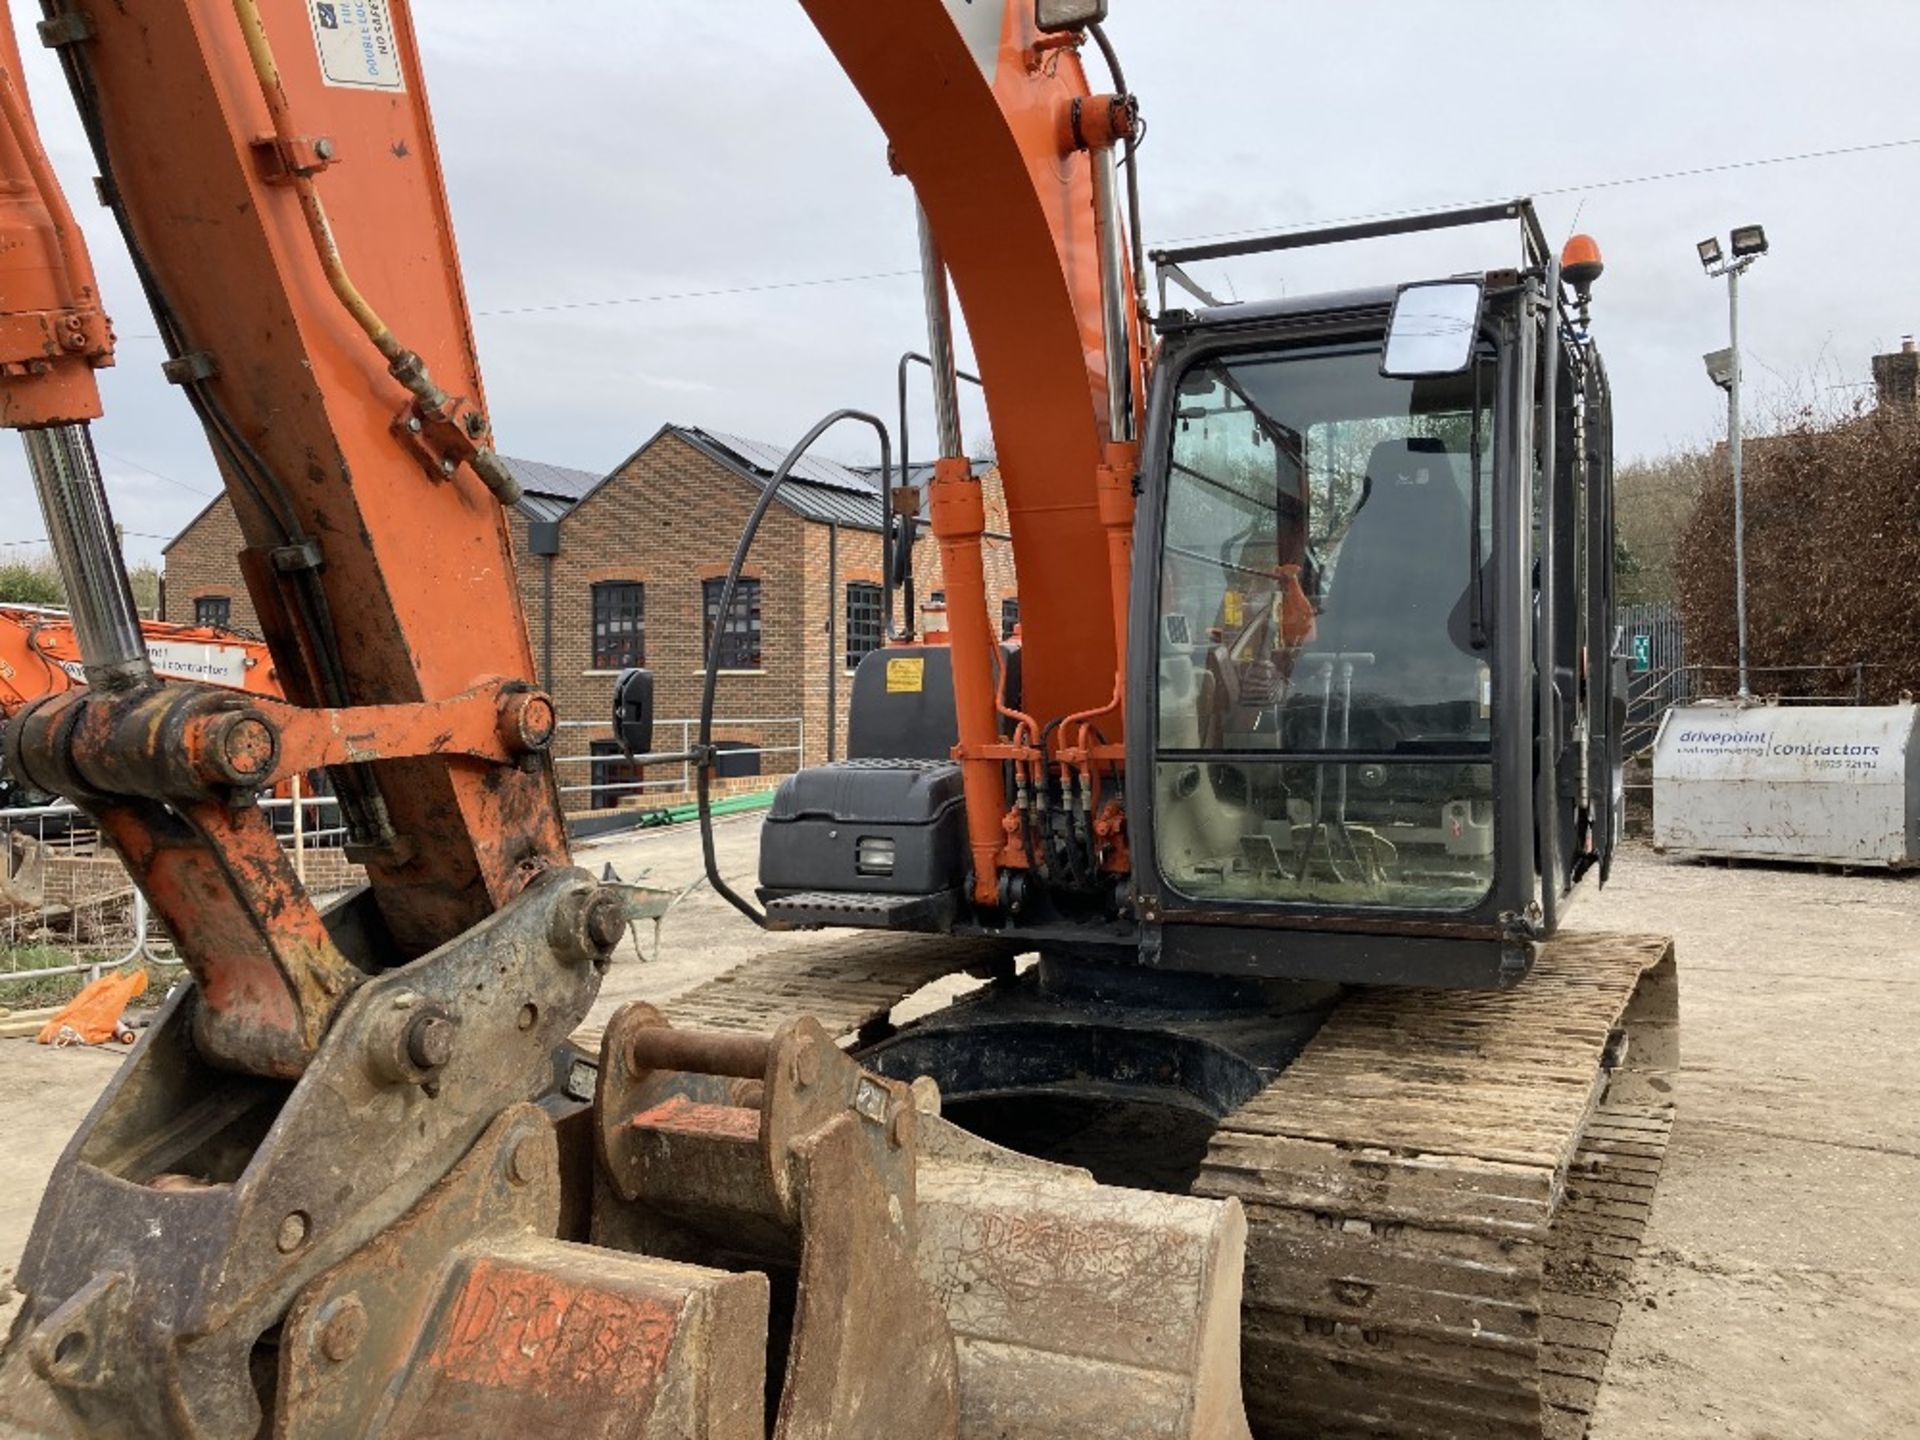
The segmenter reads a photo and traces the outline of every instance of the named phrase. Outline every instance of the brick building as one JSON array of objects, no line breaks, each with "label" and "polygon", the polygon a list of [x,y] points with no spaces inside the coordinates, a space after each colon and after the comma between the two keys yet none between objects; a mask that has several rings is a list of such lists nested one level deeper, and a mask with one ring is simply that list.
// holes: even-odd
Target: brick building
[{"label": "brick building", "polygon": [[[657,675],[657,749],[679,749],[684,727],[697,720],[702,672],[721,589],[739,535],[784,450],[690,426],[666,425],[606,476],[519,460],[508,462],[527,493],[511,519],[519,582],[539,682],[554,695],[564,724],[555,752],[569,809],[608,808],[641,781],[618,755],[605,722],[614,678],[624,665],[645,664]],[[716,701],[716,741],[748,752],[725,764],[723,774],[777,774],[842,753],[853,665],[880,642],[882,481],[873,471],[808,458],[782,488],[761,526],[723,642],[726,653]],[[235,557],[243,544],[229,503],[214,501],[165,548],[165,617],[255,628]],[[997,471],[982,461],[976,468],[987,488],[989,602],[993,614],[1008,629],[1018,615],[1012,559]],[[936,551],[924,525],[916,549],[915,579],[922,598],[940,586]],[[680,766],[643,777],[657,796],[679,788]],[[924,486],[931,468],[916,467],[915,480]]]}]

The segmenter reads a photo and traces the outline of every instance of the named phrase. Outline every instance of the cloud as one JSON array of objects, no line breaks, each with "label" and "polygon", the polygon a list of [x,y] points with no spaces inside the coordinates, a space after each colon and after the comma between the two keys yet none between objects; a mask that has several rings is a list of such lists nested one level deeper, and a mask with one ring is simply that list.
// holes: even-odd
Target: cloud
[{"label": "cloud", "polygon": [[[502,0],[416,0],[415,9],[494,418],[508,451],[592,469],[614,464],[666,419],[787,441],[829,408],[854,403],[892,415],[894,360],[925,342],[917,281],[909,278],[527,314],[485,312],[907,269],[917,260],[910,194],[885,166],[883,138],[793,0],[577,0],[564,11]],[[1920,134],[1911,109],[1910,57],[1920,48],[1920,6],[1880,0],[1810,10],[1788,0],[1752,0],[1731,27],[1721,8],[1639,0],[1576,7],[1482,0],[1471,8],[1382,0],[1323,6],[1117,0],[1110,26],[1151,126],[1140,164],[1150,239],[1314,221]],[[1920,323],[1898,281],[1897,242],[1920,222],[1919,151],[1907,150],[1551,197],[1541,208],[1556,239],[1575,222],[1599,236],[1610,266],[1596,293],[1596,327],[1611,360],[1619,447],[1628,456],[1710,436],[1723,413],[1698,356],[1725,343],[1725,289],[1700,276],[1693,240],[1753,219],[1766,223],[1776,249],[1749,277],[1743,320],[1758,390],[1819,362],[1846,381],[1865,379],[1868,356]],[[102,377],[109,415],[96,429],[118,518],[142,558],[195,514],[219,480],[190,413],[157,373],[160,351],[113,229],[88,200],[92,167],[51,57],[29,42],[27,75],[55,163],[82,217],[122,339],[120,367]],[[1230,263],[1202,277],[1240,295],[1339,287],[1506,262],[1506,237],[1480,234]],[[0,540],[41,534],[18,446],[0,445]],[[17,29],[32,42],[33,0],[10,0]],[[969,389],[965,433],[985,434],[984,412]],[[932,433],[927,405],[917,400],[916,433]]]}]

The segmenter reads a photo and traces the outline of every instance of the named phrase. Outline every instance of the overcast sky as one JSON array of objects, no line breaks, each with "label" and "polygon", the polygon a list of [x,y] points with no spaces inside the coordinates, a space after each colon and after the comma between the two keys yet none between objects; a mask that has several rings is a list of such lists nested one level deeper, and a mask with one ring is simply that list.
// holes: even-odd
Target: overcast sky
[{"label": "overcast sky", "polygon": [[[1113,0],[1109,27],[1151,127],[1141,158],[1147,238],[1159,242],[1534,192],[1555,241],[1577,226],[1598,236],[1609,266],[1596,296],[1596,326],[1615,378],[1617,440],[1623,459],[1702,441],[1724,416],[1698,357],[1725,343],[1725,285],[1702,278],[1692,244],[1741,222],[1763,221],[1774,247],[1742,287],[1748,378],[1763,405],[1797,393],[1844,400],[1868,375],[1868,359],[1920,326],[1912,237],[1920,227],[1920,120],[1911,97],[1920,55],[1920,5],[1911,0],[1589,0]],[[909,193],[886,169],[882,137],[793,0],[414,0],[497,435],[505,452],[604,472],[668,419],[787,443],[825,410],[847,403],[892,412],[893,361],[924,341]],[[111,224],[90,202],[91,165],[58,72],[32,37],[36,0],[10,0],[45,138],[89,236],[122,343],[95,435],[132,558],[151,558],[218,488],[217,474],[187,408],[158,375],[161,352]],[[1508,236],[1484,231],[1210,267],[1201,277],[1243,299],[1508,263]],[[0,541],[9,557],[43,533],[18,443],[0,440]],[[1876,150],[1622,186],[1630,178],[1867,145]],[[968,437],[986,435],[985,414],[969,396]]]}]

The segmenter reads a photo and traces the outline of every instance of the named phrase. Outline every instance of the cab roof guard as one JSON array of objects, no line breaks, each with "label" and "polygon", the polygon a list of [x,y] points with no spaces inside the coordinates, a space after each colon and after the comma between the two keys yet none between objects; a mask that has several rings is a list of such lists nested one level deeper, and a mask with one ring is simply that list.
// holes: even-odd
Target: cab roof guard
[{"label": "cab roof guard", "polygon": [[1525,269],[1546,268],[1553,254],[1530,198],[1519,197],[1512,200],[1380,219],[1273,233],[1205,244],[1155,249],[1149,255],[1156,268],[1161,310],[1165,310],[1169,280],[1211,307],[1222,303],[1194,281],[1182,267],[1197,262],[1516,220],[1520,223]]}]

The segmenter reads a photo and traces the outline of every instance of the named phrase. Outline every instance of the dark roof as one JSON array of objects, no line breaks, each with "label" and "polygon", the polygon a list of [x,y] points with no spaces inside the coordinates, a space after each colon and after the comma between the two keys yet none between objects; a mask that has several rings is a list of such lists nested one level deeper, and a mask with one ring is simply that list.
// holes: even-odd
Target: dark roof
[{"label": "dark roof", "polygon": [[[808,483],[857,495],[877,494],[876,484],[866,467],[850,467],[810,454],[801,457],[794,466],[790,482]],[[719,446],[763,478],[770,478],[785,458],[790,447],[780,447],[734,435],[691,427],[682,427],[684,434],[700,437],[709,447]]]},{"label": "dark roof", "polygon": [[[923,487],[931,483],[934,476],[935,466],[931,461],[912,463],[909,473],[902,477],[897,483],[909,483]],[[982,478],[995,468],[997,460],[986,457],[975,457],[970,460],[970,474],[977,479]],[[877,482],[880,472],[877,466],[856,467],[861,474]]]},{"label": "dark roof", "polygon": [[559,519],[599,484],[602,477],[594,473],[540,462],[502,456],[509,470],[521,485],[524,493],[519,507],[532,521],[554,521]]},{"label": "dark roof", "polygon": [[[809,455],[800,460],[776,496],[776,501],[804,518],[818,523],[835,523],[876,533],[881,527],[882,506],[881,483],[877,475]],[[672,433],[762,490],[785,458],[786,449],[693,426],[666,426],[661,433]]]}]

